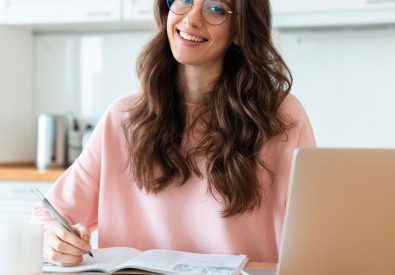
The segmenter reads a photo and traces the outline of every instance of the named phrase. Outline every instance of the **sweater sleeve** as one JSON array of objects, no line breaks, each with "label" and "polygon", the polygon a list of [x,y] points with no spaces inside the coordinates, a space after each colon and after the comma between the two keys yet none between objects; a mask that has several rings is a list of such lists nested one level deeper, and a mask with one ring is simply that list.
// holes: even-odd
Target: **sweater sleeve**
[{"label": "sweater sleeve", "polygon": [[[81,164],[79,160],[76,160],[73,165],[60,176],[53,187],[46,195],[47,198],[59,213],[71,224],[80,223],[92,230],[96,229],[97,225],[98,184],[85,168]],[[33,207],[33,219],[34,221],[46,223],[55,220],[41,203]]]},{"label": "sweater sleeve", "polygon": [[303,117],[303,121],[301,127],[298,138],[297,147],[297,148],[310,147],[316,147],[316,142],[312,126],[309,119],[303,108],[303,114],[302,112]]}]

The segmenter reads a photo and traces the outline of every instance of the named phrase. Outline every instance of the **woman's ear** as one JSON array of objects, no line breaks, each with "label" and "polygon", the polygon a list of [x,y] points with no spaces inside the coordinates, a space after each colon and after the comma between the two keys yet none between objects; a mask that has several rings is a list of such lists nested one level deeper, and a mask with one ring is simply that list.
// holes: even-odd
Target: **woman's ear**
[{"label": "woman's ear", "polygon": [[232,35],[234,36],[232,43],[237,46],[239,46],[240,42],[239,44],[239,36],[236,34]]},{"label": "woman's ear", "polygon": [[233,41],[232,41],[234,45],[239,46],[239,38],[235,33],[234,37]]}]

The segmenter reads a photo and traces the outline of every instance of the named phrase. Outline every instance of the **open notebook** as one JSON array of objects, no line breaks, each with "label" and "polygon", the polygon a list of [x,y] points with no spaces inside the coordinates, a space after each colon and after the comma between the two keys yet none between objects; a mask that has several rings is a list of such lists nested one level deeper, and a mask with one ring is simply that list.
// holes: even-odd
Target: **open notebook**
[{"label": "open notebook", "polygon": [[94,259],[84,254],[84,260],[81,265],[74,267],[61,267],[49,264],[44,264],[43,269],[44,272],[59,272],[63,273],[84,272],[100,272],[106,274],[144,274],[144,270],[148,274],[156,273],[161,274],[209,274],[226,275],[239,274],[249,259],[244,255],[228,255],[206,254],[200,254],[176,251],[162,250],[150,250],[142,252],[136,249],[123,247],[114,247],[112,248],[105,248],[93,250]]}]

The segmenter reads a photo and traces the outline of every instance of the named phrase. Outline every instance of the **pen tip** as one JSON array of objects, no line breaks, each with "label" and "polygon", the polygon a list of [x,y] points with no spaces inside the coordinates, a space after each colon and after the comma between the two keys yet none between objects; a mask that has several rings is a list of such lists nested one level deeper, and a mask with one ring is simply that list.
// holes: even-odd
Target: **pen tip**
[{"label": "pen tip", "polygon": [[93,254],[90,252],[89,251],[89,255],[93,258],[94,258]]}]

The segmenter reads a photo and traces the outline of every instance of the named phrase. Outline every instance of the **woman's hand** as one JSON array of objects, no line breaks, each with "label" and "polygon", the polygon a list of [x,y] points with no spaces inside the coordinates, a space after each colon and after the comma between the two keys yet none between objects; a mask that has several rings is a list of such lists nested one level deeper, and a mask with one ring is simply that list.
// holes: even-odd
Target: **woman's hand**
[{"label": "woman's hand", "polygon": [[72,226],[73,230],[76,232],[77,236],[67,231],[59,222],[55,221],[45,226],[44,233],[44,237],[43,256],[45,261],[61,266],[75,266],[81,264],[83,259],[82,255],[91,249],[89,242],[91,233],[87,228],[80,224]]}]

